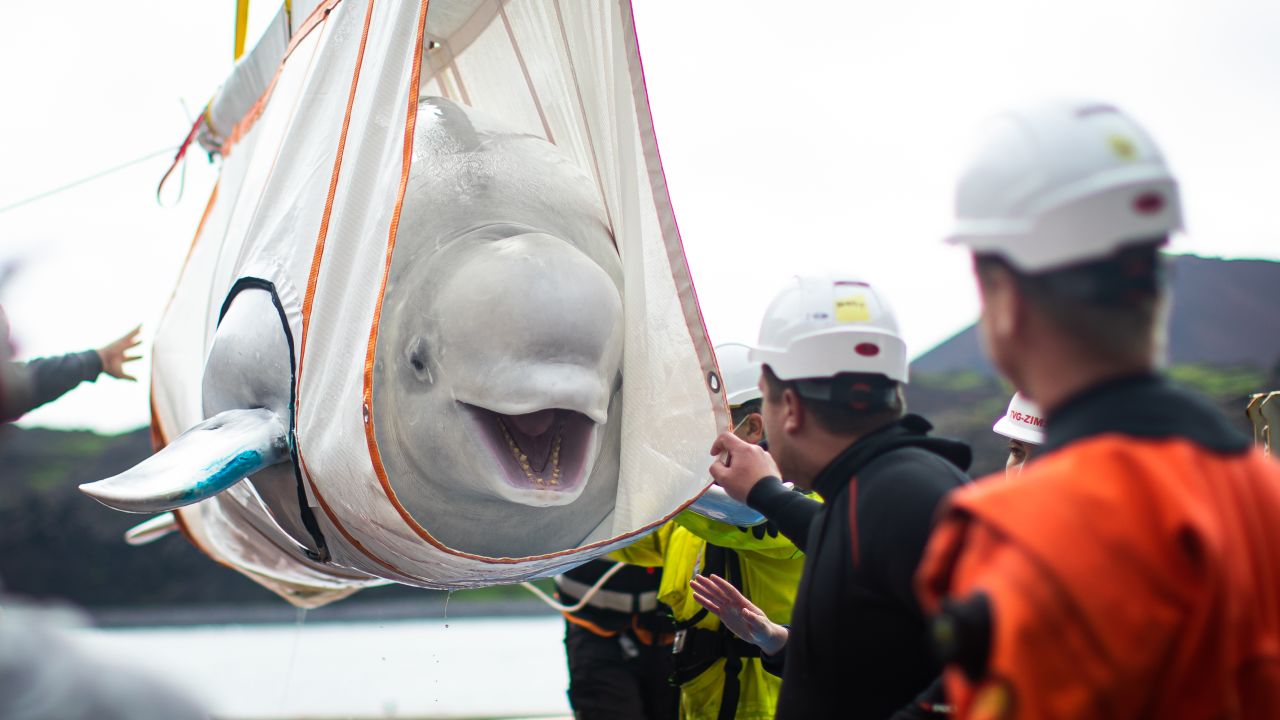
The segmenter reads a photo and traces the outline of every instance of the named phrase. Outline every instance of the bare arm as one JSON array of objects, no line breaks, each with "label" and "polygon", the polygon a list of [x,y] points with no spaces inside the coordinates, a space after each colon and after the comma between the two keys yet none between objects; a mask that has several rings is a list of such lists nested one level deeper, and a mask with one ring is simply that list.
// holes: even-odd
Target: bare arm
[{"label": "bare arm", "polygon": [[775,655],[784,649],[789,635],[789,628],[770,621],[765,614],[727,581],[716,575],[706,576],[697,574],[690,583],[697,601],[720,619],[721,623],[741,639],[757,646],[767,655]]}]

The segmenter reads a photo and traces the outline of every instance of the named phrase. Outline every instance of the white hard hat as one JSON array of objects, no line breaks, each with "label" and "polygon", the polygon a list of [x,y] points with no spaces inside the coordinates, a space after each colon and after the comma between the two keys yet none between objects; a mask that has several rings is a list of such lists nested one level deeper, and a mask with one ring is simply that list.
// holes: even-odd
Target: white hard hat
[{"label": "white hard hat", "polygon": [[1008,438],[1037,445],[1043,444],[1045,439],[1044,424],[1044,419],[1039,407],[1016,392],[1009,404],[1006,414],[997,421],[992,428],[995,432]]},{"label": "white hard hat", "polygon": [[842,373],[882,374],[893,381],[905,383],[908,377],[907,348],[900,336],[893,312],[883,297],[864,281],[847,277],[808,276],[795,278],[770,304],[762,321],[758,344],[751,349],[749,359],[768,365],[779,379],[830,378]]},{"label": "white hard hat", "polygon": [[739,343],[725,343],[715,347],[716,354],[728,403],[732,407],[737,407],[745,403],[762,397],[759,387],[761,363],[749,360],[750,347]]},{"label": "white hard hat", "polygon": [[960,178],[956,195],[956,222],[948,241],[969,247],[977,254],[999,254],[1021,272],[1036,273],[1106,258],[1127,245],[1162,238],[1183,228],[1177,184],[1156,144],[1141,126],[1110,104],[1087,101],[1057,101],[1011,111],[996,118],[988,136]]}]

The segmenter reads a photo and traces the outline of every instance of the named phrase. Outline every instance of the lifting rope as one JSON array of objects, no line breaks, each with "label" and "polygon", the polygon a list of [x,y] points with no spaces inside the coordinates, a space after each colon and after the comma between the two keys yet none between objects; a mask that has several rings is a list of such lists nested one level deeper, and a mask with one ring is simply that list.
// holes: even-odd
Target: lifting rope
[{"label": "lifting rope", "polygon": [[5,205],[0,207],[0,213],[4,213],[37,201],[75,188],[86,183],[99,179],[162,155],[173,152],[174,148],[170,146],[147,154],[124,163],[116,165],[62,185]]},{"label": "lifting rope", "polygon": [[559,612],[570,613],[577,612],[587,605],[591,598],[602,588],[604,584],[622,569],[627,563],[618,562],[601,576],[575,605],[567,606],[555,600],[530,582],[523,582],[519,584],[535,595],[546,604]]}]

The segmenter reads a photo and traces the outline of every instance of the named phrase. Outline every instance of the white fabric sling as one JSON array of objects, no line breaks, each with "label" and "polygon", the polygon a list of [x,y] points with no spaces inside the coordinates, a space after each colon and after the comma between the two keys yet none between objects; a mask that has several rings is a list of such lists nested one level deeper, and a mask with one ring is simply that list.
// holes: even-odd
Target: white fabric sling
[{"label": "white fabric sling", "polygon": [[[223,303],[235,282],[252,277],[273,285],[287,321],[296,361],[296,446],[307,498],[332,558],[317,562],[272,523],[249,482],[175,512],[185,533],[204,552],[301,606],[321,605],[369,584],[393,581],[434,588],[465,588],[548,576],[602,554],[665,522],[707,488],[708,446],[729,421],[715,360],[699,311],[659,159],[629,2],[618,0],[327,0],[280,16],[210,104],[200,142],[222,154],[222,172],[159,330],[153,354],[153,426],[162,443],[203,420],[201,381]],[[413,141],[419,101],[443,97],[553,143],[595,182],[620,257],[623,279],[622,417],[618,488],[611,512],[580,543],[532,556],[487,557],[449,548],[399,504],[379,449],[373,373],[386,279],[398,246],[398,222],[415,153]]]}]

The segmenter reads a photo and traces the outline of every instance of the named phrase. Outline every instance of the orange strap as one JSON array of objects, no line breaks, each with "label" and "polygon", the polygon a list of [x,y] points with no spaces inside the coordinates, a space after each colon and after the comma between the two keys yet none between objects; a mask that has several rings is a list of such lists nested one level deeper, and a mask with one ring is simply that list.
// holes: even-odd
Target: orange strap
[{"label": "orange strap", "polygon": [[567,621],[588,630],[594,634],[604,638],[613,637],[619,634],[619,631],[609,631],[587,620],[575,616],[566,612],[562,613]]}]

